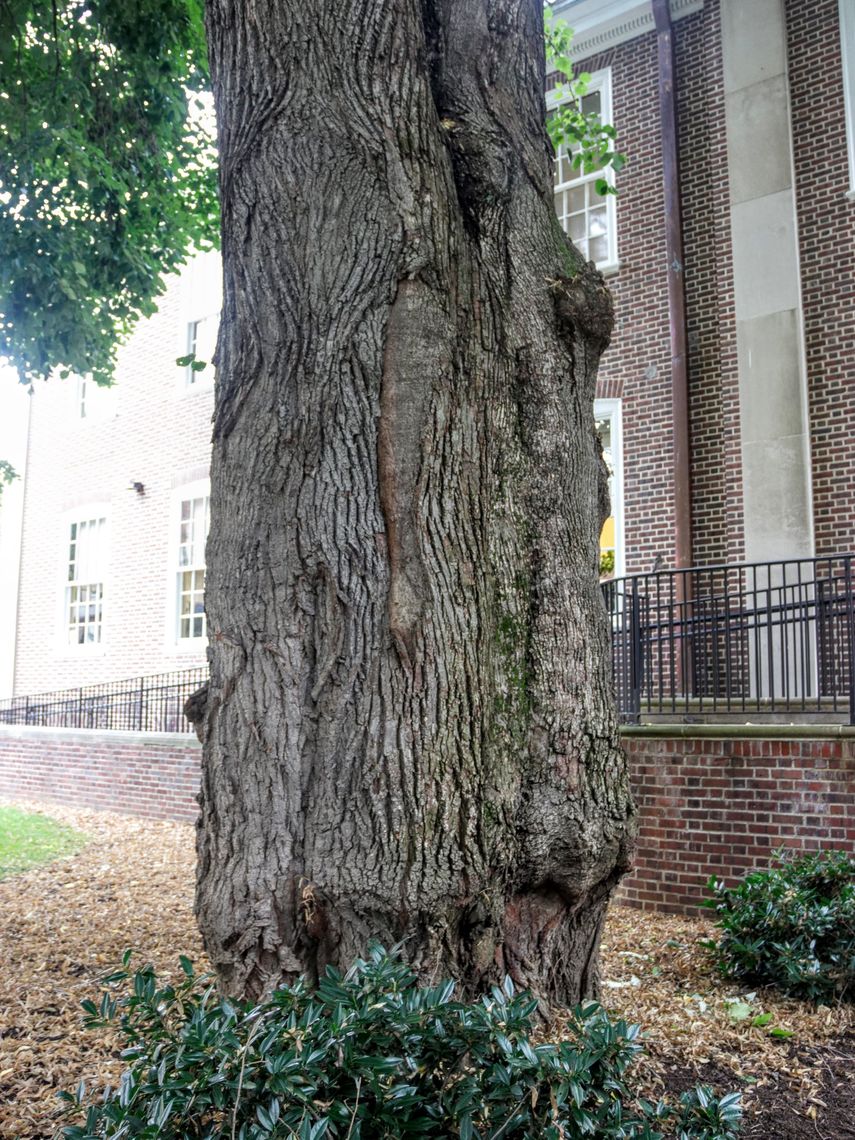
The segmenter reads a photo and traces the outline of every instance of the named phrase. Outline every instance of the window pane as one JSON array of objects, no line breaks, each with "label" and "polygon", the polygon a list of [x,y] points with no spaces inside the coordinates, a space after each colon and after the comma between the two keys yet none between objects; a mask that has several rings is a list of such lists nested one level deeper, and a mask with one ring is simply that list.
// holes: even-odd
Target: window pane
[{"label": "window pane", "polygon": [[560,165],[561,173],[561,182],[565,184],[574,180],[576,176],[576,170],[574,166],[574,160],[573,156],[569,154],[562,148],[562,153]]},{"label": "window pane", "polygon": [[[596,192],[595,183],[601,174],[598,170],[587,171],[581,166],[573,167],[574,153],[578,154],[579,147],[565,145],[559,148],[554,168],[556,193],[555,198],[556,213],[565,231],[586,258],[604,266],[614,256],[616,243],[612,231],[615,216],[614,207],[608,204],[607,200]],[[592,88],[580,101],[581,110],[587,115],[596,115],[603,119],[606,89],[603,76],[594,75]],[[606,170],[606,178],[611,179],[611,170]]]},{"label": "window pane", "polygon": [[191,384],[212,379],[214,370],[212,362],[215,350],[220,317],[220,313],[213,314],[192,322],[188,326],[188,353],[194,353],[198,362],[207,364],[207,369],[196,371],[189,367],[187,371],[187,382]]},{"label": "window pane", "polygon": [[182,500],[180,515],[178,556],[176,609],[177,621],[177,635],[179,639],[192,639],[205,637],[204,600],[205,568],[204,563],[209,517],[209,499],[206,495]]},{"label": "window pane", "polygon": [[586,186],[582,186],[567,191],[567,207],[568,213],[584,212],[586,205]]},{"label": "window pane", "polygon": [[608,257],[608,239],[605,237],[598,237],[590,240],[588,244],[588,258],[596,263],[602,263],[606,261]]},{"label": "window pane", "polygon": [[65,590],[65,600],[68,617],[67,639],[69,644],[94,644],[101,641],[103,615],[102,611],[103,581],[106,570],[106,519],[97,517],[79,520],[69,526],[69,553],[67,579],[69,584]]},{"label": "window pane", "polygon": [[607,224],[606,207],[592,210],[589,215],[589,222],[588,231],[591,237],[596,237],[607,234]]}]

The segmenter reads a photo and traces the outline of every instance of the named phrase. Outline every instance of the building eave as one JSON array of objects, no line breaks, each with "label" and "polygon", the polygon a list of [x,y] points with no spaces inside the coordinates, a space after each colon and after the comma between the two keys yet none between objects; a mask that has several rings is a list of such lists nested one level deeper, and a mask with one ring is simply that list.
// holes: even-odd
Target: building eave
[{"label": "building eave", "polygon": [[[553,14],[568,23],[574,32],[572,50],[573,59],[582,60],[656,29],[650,0],[560,0],[552,5]],[[703,0],[670,0],[671,18],[676,21],[703,9]]]}]

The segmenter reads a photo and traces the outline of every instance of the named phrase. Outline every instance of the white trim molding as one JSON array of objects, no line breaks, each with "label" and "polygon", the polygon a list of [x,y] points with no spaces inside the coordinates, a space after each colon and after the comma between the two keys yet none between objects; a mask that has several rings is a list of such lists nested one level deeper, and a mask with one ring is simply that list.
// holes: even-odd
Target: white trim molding
[{"label": "white trim molding", "polygon": [[[655,24],[650,0],[562,0],[558,0],[552,7],[553,14],[567,23],[573,31],[572,55],[575,60],[581,60],[655,30]],[[670,0],[672,20],[678,20],[702,10],[705,0]],[[847,4],[852,0],[840,0],[841,4]]]},{"label": "white trim molding", "polygon": [[846,197],[855,201],[855,0],[838,0],[841,47],[842,73],[847,141],[849,176],[849,187]]}]

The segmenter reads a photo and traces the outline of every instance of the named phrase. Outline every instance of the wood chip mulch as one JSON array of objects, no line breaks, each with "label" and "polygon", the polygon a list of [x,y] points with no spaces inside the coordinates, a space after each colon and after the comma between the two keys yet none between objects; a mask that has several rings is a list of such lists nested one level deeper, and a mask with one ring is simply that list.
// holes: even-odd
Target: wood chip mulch
[{"label": "wood chip mulch", "polygon": [[[207,967],[193,918],[194,834],[190,825],[148,821],[45,804],[18,804],[46,814],[87,834],[91,840],[81,852],[0,882],[0,1137],[45,1140],[56,1133],[56,1090],[74,1089],[82,1078],[91,1087],[115,1082],[118,1067],[106,1040],[81,1029],[80,1001],[99,996],[101,975],[114,968],[128,946],[166,975],[177,973],[179,953]],[[711,932],[708,922],[613,907],[602,944],[603,1003],[615,1014],[644,1025],[649,1050],[639,1072],[647,1092],[678,1091],[703,1080],[720,1090],[743,1089],[747,1112],[746,1137],[829,1139],[855,1137],[855,1014],[852,1006],[816,1009],[765,990],[746,994],[746,988],[717,978],[700,943]],[[750,1004],[752,1016],[737,1022],[730,1014],[734,997]],[[762,1012],[774,1015],[766,1029],[752,1027],[751,1019]],[[772,1025],[793,1033],[787,1038],[771,1037]]]},{"label": "wood chip mulch", "polygon": [[[611,907],[602,947],[603,1004],[613,1013],[644,1026],[648,1053],[639,1066],[647,1094],[676,1093],[699,1083],[711,1084],[719,1094],[740,1089],[746,1112],[744,1135],[771,1140],[805,1137],[814,1140],[845,1140],[855,1134],[855,1005],[814,1006],[786,997],[771,989],[757,989],[718,977],[702,944],[715,929],[708,921],[640,912],[628,907]],[[773,1015],[764,1028],[752,1026],[755,1016]],[[742,1013],[735,1001],[750,1007],[750,1014],[737,1021],[732,1014]],[[792,1036],[772,1036],[774,1027]]]}]

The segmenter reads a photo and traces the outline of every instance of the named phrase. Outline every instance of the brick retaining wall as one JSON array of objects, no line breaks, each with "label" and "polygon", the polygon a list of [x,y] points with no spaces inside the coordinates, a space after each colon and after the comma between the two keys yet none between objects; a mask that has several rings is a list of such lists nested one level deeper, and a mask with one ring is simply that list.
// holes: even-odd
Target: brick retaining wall
[{"label": "brick retaining wall", "polygon": [[149,818],[194,821],[198,813],[197,801],[201,749],[195,737],[189,734],[138,734],[122,732],[7,726],[0,726],[0,795],[120,812]]},{"label": "brick retaining wall", "polygon": [[[783,845],[809,849],[832,846],[855,852],[855,729],[838,728],[664,726],[625,730],[624,736],[640,818],[636,868],[622,885],[621,900],[646,909],[695,914],[709,875],[730,872],[731,879],[768,861],[770,852]],[[196,820],[200,747],[189,735],[123,733],[0,726],[0,795],[106,809],[153,818]]]},{"label": "brick retaining wall", "polygon": [[623,882],[622,900],[649,910],[695,914],[710,874],[733,881],[747,871],[767,864],[772,851],[783,846],[810,850],[833,847],[855,853],[855,730],[828,726],[822,728],[737,726],[665,726],[625,730],[624,743],[630,759],[632,783],[639,813],[639,837],[634,872]]}]

